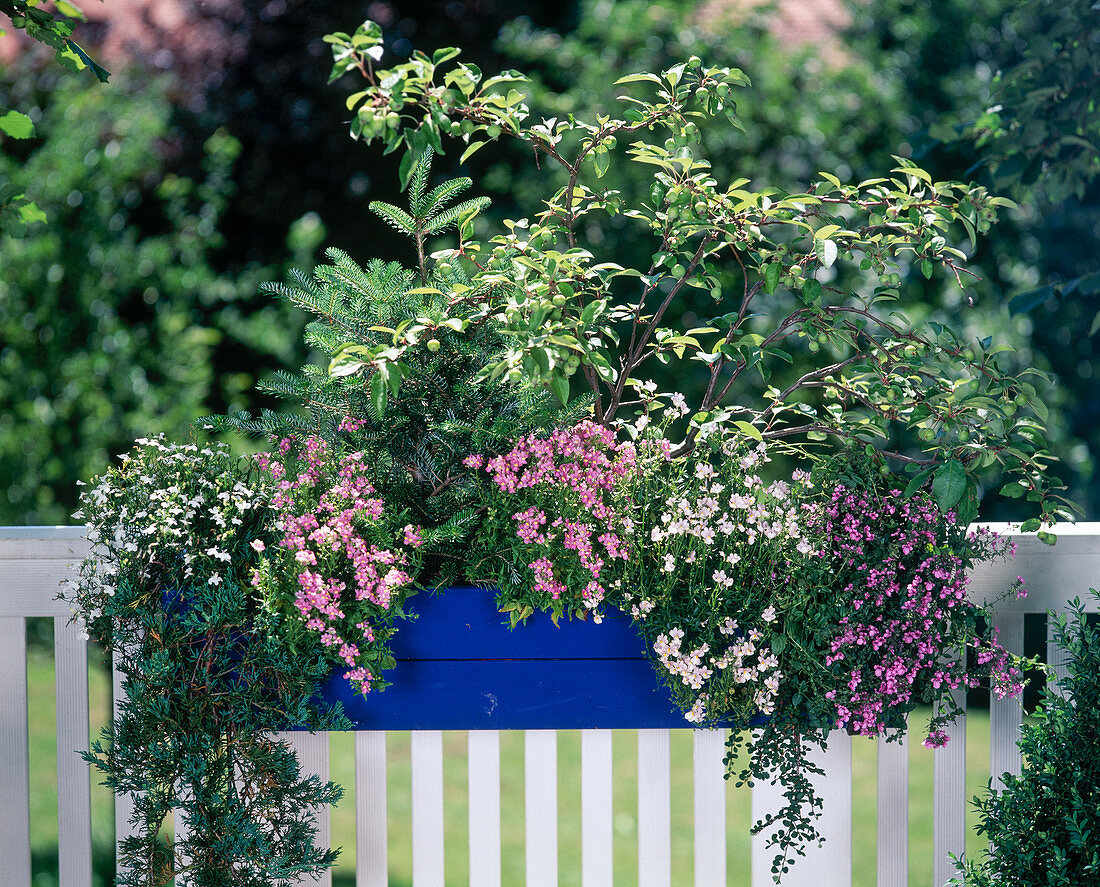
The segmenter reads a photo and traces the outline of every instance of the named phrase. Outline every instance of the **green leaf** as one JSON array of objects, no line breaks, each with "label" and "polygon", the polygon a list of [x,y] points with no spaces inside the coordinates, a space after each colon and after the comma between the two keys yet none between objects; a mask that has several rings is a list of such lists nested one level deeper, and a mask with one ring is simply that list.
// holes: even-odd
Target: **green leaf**
[{"label": "green leaf", "polygon": [[481,141],[483,142],[472,142],[461,155],[459,162],[463,163],[481,148],[489,142]]},{"label": "green leaf", "polygon": [[445,47],[434,51],[432,60],[434,65],[440,65],[456,57],[462,53],[460,49],[453,47]]},{"label": "green leaf", "polygon": [[903,494],[904,498],[909,498],[915,494],[924,484],[934,471],[932,467],[920,472],[910,480]]},{"label": "green leaf", "polygon": [[732,423],[738,428],[747,436],[762,442],[763,438],[759,429],[751,423],[743,420],[739,420]]},{"label": "green leaf", "polygon": [[381,415],[385,412],[388,400],[388,392],[387,387],[381,373],[377,372],[371,377],[370,386],[370,392],[373,406],[376,412]]},{"label": "green leaf", "polygon": [[650,73],[638,73],[625,76],[617,80],[613,85],[618,85],[636,82],[652,82],[663,86],[661,79],[657,75]]},{"label": "green leaf", "polygon": [[831,268],[837,258],[838,252],[838,248],[835,242],[831,240],[823,240],[820,244],[820,251],[821,262],[824,268]]},{"label": "green leaf", "polygon": [[564,405],[568,404],[569,396],[569,382],[567,378],[563,376],[555,375],[549,380],[549,387],[561,403]]},{"label": "green leaf", "polygon": [[778,263],[774,263],[766,266],[764,276],[765,292],[769,294],[774,293],[778,285],[781,269]]},{"label": "green leaf", "polygon": [[978,512],[978,501],[976,483],[971,479],[966,482],[965,490],[957,506],[957,519],[959,524],[963,526],[969,525],[977,518]]},{"label": "green leaf", "polygon": [[1078,289],[1085,294],[1092,294],[1100,291],[1100,272],[1094,272],[1079,278]]},{"label": "green leaf", "polygon": [[82,10],[76,5],[66,0],[55,0],[55,6],[59,13],[69,18],[85,21],[86,17]]},{"label": "green leaf", "polygon": [[920,263],[920,268],[922,275],[927,279],[931,279],[933,272],[933,263],[927,259],[923,259]]},{"label": "green leaf", "polygon": [[1100,310],[1094,317],[1090,326],[1088,334],[1089,337],[1095,335],[1100,328]]},{"label": "green leaf", "polygon": [[18,139],[24,139],[31,138],[34,134],[34,124],[30,117],[20,112],[13,110],[0,114],[0,130],[10,137]]},{"label": "green leaf", "polygon": [[594,151],[594,168],[598,178],[602,178],[608,170],[610,165],[610,153],[606,146],[600,145]]},{"label": "green leaf", "polygon": [[1039,518],[1031,518],[1021,523],[1021,532],[1029,533],[1034,532],[1040,528],[1041,522]]},{"label": "green leaf", "polygon": [[22,222],[28,225],[38,222],[45,223],[47,219],[46,213],[33,202],[28,202],[19,208],[19,214]]},{"label": "green leaf", "polygon": [[941,510],[946,512],[958,503],[966,488],[967,479],[965,470],[961,462],[956,459],[952,458],[943,465],[936,471],[932,487],[934,496]]},{"label": "green leaf", "polygon": [[1027,312],[1047,301],[1054,293],[1053,287],[1048,285],[1016,295],[1009,302],[1009,312],[1014,315]]}]

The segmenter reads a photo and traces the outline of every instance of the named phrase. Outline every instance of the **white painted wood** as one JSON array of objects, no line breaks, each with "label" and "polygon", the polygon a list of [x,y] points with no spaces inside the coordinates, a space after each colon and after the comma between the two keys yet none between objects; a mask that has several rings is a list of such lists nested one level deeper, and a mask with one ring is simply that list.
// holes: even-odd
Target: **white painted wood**
[{"label": "white painted wood", "polygon": [[[298,756],[298,768],[302,776],[316,776],[323,782],[329,782],[329,733],[308,733],[303,730],[293,730],[274,734],[288,742]],[[331,808],[325,803],[319,808],[312,808],[313,822],[317,827],[317,832],[313,839],[313,846],[328,847],[332,842]],[[317,879],[302,877],[295,882],[303,886],[317,884],[321,887],[332,887],[332,873],[330,868]]]},{"label": "white painted wood", "polygon": [[[29,774],[26,644],[26,625],[23,617],[1,616],[0,621],[0,750],[0,825],[0,869],[5,887],[30,887]],[[7,594],[8,586],[6,582],[2,591]]]},{"label": "white painted wood", "polygon": [[83,527],[0,527],[0,562],[3,572],[3,583],[0,595],[0,616],[70,616],[70,609],[67,602],[55,600],[61,580],[74,575],[74,566],[84,559],[90,550]]},{"label": "white painted wood", "polygon": [[59,883],[70,887],[91,887],[90,767],[79,756],[78,752],[89,750],[88,652],[86,643],[75,626],[69,625],[66,617],[54,617],[54,634],[57,743],[59,864]]},{"label": "white painted wood", "polygon": [[411,735],[411,750],[413,887],[444,887],[444,807],[442,751],[442,735],[440,731],[413,731]]},{"label": "white painted wood", "polygon": [[[949,740],[946,746],[936,749],[934,753],[933,829],[934,861],[934,882],[937,887],[946,883],[956,872],[948,854],[961,855],[965,849],[965,787],[966,719],[964,714],[946,728]],[[956,689],[952,694],[959,705],[965,707],[965,691]]]},{"label": "white painted wood", "polygon": [[[182,808],[176,808],[173,812],[173,831],[174,850],[177,874],[174,879],[174,887],[190,887],[190,882],[187,872],[188,867],[192,864],[192,857],[183,853],[180,846],[190,839],[190,827],[188,819]],[[180,799],[185,801],[190,793],[190,787],[182,783],[179,788]]]},{"label": "white painted wood", "polygon": [[355,735],[356,856],[356,884],[360,887],[388,887],[386,758],[386,733],[382,731],[359,731]]},{"label": "white painted wood", "polygon": [[[827,751],[810,750],[809,759],[825,769],[829,778],[814,777],[812,781],[824,807],[816,827],[826,841],[823,845],[805,847],[806,856],[792,859],[789,872],[783,876],[782,887],[851,887],[851,738],[843,731],[835,731],[829,735]],[[752,886],[757,887],[773,884],[771,868],[777,849],[764,847],[772,829],[752,838]],[[768,814],[777,812],[785,803],[781,786],[759,783],[752,790],[752,814],[754,823]]]},{"label": "white painted wood", "polygon": [[[134,810],[133,800],[129,794],[116,794],[114,802],[115,819],[116,865],[119,859],[118,846],[122,840],[135,832],[131,820]],[[121,704],[125,701],[126,697],[123,687],[123,676],[117,667],[118,652],[115,652],[112,664],[112,716],[117,720]]]},{"label": "white painted wood", "polygon": [[[1057,642],[1054,619],[1048,614],[1046,619],[1047,631],[1047,637],[1045,661],[1054,673],[1047,678],[1047,690],[1060,695],[1064,695],[1063,683],[1068,676],[1068,655],[1065,649]],[[1053,609],[1057,612],[1065,612],[1065,606]],[[1067,616],[1067,629],[1069,625]]]},{"label": "white painted wood", "polygon": [[903,736],[900,742],[886,742],[881,736],[877,741],[878,757],[877,772],[877,887],[904,887],[908,878],[908,810],[909,744],[907,736]]},{"label": "white painted wood", "polygon": [[638,731],[638,839],[639,887],[671,887],[670,800],[670,735],[668,729],[646,729]]},{"label": "white painted wood", "polygon": [[[1018,550],[1015,557],[978,566],[972,573],[968,593],[971,600],[979,603],[994,602],[997,612],[1042,613],[1049,609],[1064,610],[1065,602],[1079,596],[1086,609],[1095,613],[1098,607],[1097,600],[1087,593],[1100,575],[1100,523],[1092,522],[1060,526],[1057,531],[1058,543],[1052,547],[1039,542],[1034,534],[1009,533]],[[1025,579],[1028,593],[1024,599],[1003,596],[1018,575]],[[1007,524],[990,524],[991,529],[1005,534]]]},{"label": "white painted wood", "polygon": [[[329,738],[327,733],[311,733],[304,731],[288,731],[274,734],[276,738],[287,742],[297,754],[300,772],[304,776],[317,775],[323,783],[329,781]],[[311,810],[317,830],[314,839],[315,847],[328,848],[331,842],[330,808],[327,804]],[[321,887],[331,887],[331,870],[326,870],[317,880],[303,876],[294,883],[305,886],[317,884]]]},{"label": "white painted wood", "polygon": [[[993,789],[999,791],[1003,789],[1002,774],[1007,773],[1019,775],[1021,771],[1022,758],[1017,744],[1023,720],[1022,700],[1019,696],[1000,699],[991,692],[990,699],[990,775],[993,781]],[[1010,653],[1022,655],[1024,651],[1024,614],[995,612],[993,621],[999,643]]]},{"label": "white painted wood", "polygon": [[525,775],[525,815],[526,887],[558,887],[558,817],[557,794],[557,733],[553,730],[526,730],[525,735],[524,771]]},{"label": "white painted wood", "polygon": [[581,735],[582,747],[581,771],[582,887],[602,887],[613,883],[613,759],[612,733],[608,730],[584,730]]},{"label": "white painted wood", "polygon": [[501,887],[500,755],[498,730],[471,730],[468,734],[468,831],[470,887]]},{"label": "white painted wood", "polygon": [[726,790],[724,757],[727,730],[702,729],[693,731],[694,807],[694,887],[709,887],[727,884],[726,847]]},{"label": "white painted wood", "polygon": [[[30,616],[51,616],[66,622],[69,615],[68,603],[55,601],[59,580],[72,575],[74,565],[90,551],[82,527],[22,527],[0,529],[0,744],[6,751],[0,766],[0,867],[4,886],[22,887],[29,882],[28,830],[26,810],[29,797],[26,769],[26,726],[25,654],[22,645],[24,617]],[[1030,593],[1025,600],[1010,599],[997,602],[994,619],[1001,630],[1001,641],[1009,647],[1022,627],[1021,614],[1052,609],[1063,610],[1068,599],[1079,595],[1089,610],[1096,610],[1096,603],[1086,592],[1100,574],[1100,523],[1060,528],[1058,545],[1053,548],[1040,544],[1033,535],[1013,534],[1019,550],[1016,559],[982,566],[974,571],[970,589],[971,596],[977,603],[998,599],[1017,574],[1026,578]],[[69,686],[82,683],[75,645],[59,639],[58,653],[59,791],[77,800],[59,805],[59,824],[62,834],[61,864],[63,868],[63,883],[85,884],[81,879],[85,824],[77,821],[83,814],[79,796],[83,790],[73,760],[80,761],[70,751],[77,747],[62,737],[66,730],[74,735],[81,715],[69,704]],[[955,735],[947,748],[936,753],[936,876],[940,881],[951,873],[945,850],[962,850],[965,802],[962,778],[965,749],[965,724],[950,731]],[[660,751],[645,746],[653,741],[639,734],[639,835],[652,830],[656,841],[641,842],[638,859],[646,858],[641,883],[665,884],[670,880],[662,861],[669,855],[662,845],[662,832],[667,836],[667,825],[659,829],[662,793],[667,798],[667,764],[654,768],[643,762],[660,757]],[[420,873],[415,887],[431,887],[442,882],[443,837],[441,756],[436,770],[414,767],[414,783],[438,784],[438,792],[420,792],[416,805],[421,823],[439,821],[428,829],[418,828],[420,850],[437,845],[439,854],[429,863],[423,852],[414,867]],[[1020,716],[1016,701],[994,702],[991,711],[991,769],[1012,772],[1019,767],[1014,743]],[[900,817],[901,807],[891,815],[887,810],[894,795],[890,780],[902,785],[901,760],[890,761],[900,753],[894,744],[880,748],[880,779],[879,822],[880,835],[879,884],[884,886],[884,850],[890,842],[884,835],[901,833],[901,826],[887,826],[882,817]],[[359,882],[379,887],[385,882],[385,826],[381,816],[370,815],[371,823],[381,823],[381,832],[372,831],[364,825],[357,829],[360,851]],[[372,794],[384,810],[384,736],[376,734],[374,738],[356,737],[358,773],[360,744],[382,786],[381,792],[363,790],[371,778],[361,774],[357,778],[357,798]],[[528,814],[528,830],[540,823],[536,840],[528,847],[528,871],[535,869],[530,851],[539,852],[538,840],[546,847],[553,846],[552,869],[540,867],[537,875],[545,877],[551,869],[556,884],[556,815],[552,822],[544,818],[541,823]],[[784,883],[791,886],[800,869],[816,873],[815,887],[846,883],[844,874],[836,875],[815,858],[798,862]],[[713,824],[699,812],[706,792],[696,792],[696,816],[705,833],[696,833],[696,846],[707,845],[717,834],[706,830]],[[128,798],[116,799],[116,829],[118,836],[126,835],[131,808]],[[753,841],[754,884],[770,883],[768,865],[757,865],[759,841]],[[829,762],[830,782],[843,782],[850,793],[850,781],[842,763]],[[541,769],[532,774],[536,758],[529,754],[527,764],[529,788],[547,776]],[[775,808],[766,804],[766,786],[753,793],[754,811]],[[706,758],[696,738],[696,768]],[[581,789],[588,792],[588,805],[604,790]],[[471,774],[477,769],[479,752],[471,752]],[[433,743],[430,738],[414,739],[414,746]],[[117,674],[114,683],[117,699],[121,690]],[[375,850],[364,854],[365,844],[373,842]],[[700,850],[699,859],[711,860],[711,856]],[[553,830],[553,842],[547,841],[547,830]],[[380,759],[376,748],[379,739],[382,745]],[[703,876],[696,866],[696,882]],[[1008,528],[994,525],[994,529],[1003,532]],[[364,865],[373,873],[369,881]],[[1055,663],[1061,655],[1052,650]],[[591,849],[597,842],[585,839]],[[600,751],[590,760],[595,761],[604,752]],[[475,817],[471,803],[471,825]],[[73,748],[64,752],[63,743]],[[471,872],[475,864],[471,853]]]}]

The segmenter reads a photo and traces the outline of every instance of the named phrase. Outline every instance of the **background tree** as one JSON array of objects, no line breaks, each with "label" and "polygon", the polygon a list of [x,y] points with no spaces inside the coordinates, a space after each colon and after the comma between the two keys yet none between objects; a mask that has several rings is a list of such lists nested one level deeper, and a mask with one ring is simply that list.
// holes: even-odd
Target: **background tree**
[{"label": "background tree", "polygon": [[[247,317],[275,309],[269,297],[246,292],[245,281],[261,266],[277,277],[289,227],[303,216],[322,222],[330,243],[357,257],[374,250],[404,257],[407,246],[365,211],[370,199],[401,203],[391,176],[374,176],[379,154],[340,135],[349,117],[339,83],[326,86],[330,59],[323,33],[351,29],[368,15],[381,24],[388,58],[403,58],[415,43],[426,51],[456,42],[472,48],[471,59],[486,70],[522,67],[537,74],[537,104],[564,112],[602,106],[614,99],[609,84],[628,70],[663,67],[694,52],[709,63],[739,66],[755,84],[737,103],[745,133],[707,149],[759,181],[792,188],[821,169],[833,169],[852,182],[885,165],[892,154],[911,154],[937,178],[989,177],[988,165],[971,169],[982,155],[950,125],[974,121],[997,102],[995,72],[1013,70],[1023,52],[1060,4],[1030,3],[1014,16],[1010,0],[946,1],[932,9],[898,0],[851,4],[851,22],[826,49],[783,44],[766,16],[738,13],[735,4],[681,0],[524,4],[525,17],[513,18],[515,8],[485,0],[421,3],[247,0],[229,7],[194,8],[225,40],[218,67],[189,63],[189,30],[156,32],[156,45],[179,73],[166,92],[173,104],[153,162],[163,173],[202,182],[208,138],[222,127],[241,145],[218,212],[218,240],[204,253],[210,268],[226,282],[239,279],[233,298],[195,309],[206,324],[218,315]],[[1100,449],[1100,399],[1093,391],[1095,331],[1088,335],[1099,306],[1095,286],[1096,185],[1085,183],[1084,190],[1057,203],[1024,202],[1019,213],[982,238],[972,263],[985,280],[975,289],[974,325],[1015,346],[1017,364],[1053,369],[1060,382],[1047,393],[1053,448],[1063,460],[1070,491],[1094,514],[1100,491],[1091,455]],[[206,348],[215,380],[258,378],[300,362],[296,318],[265,333],[263,349],[240,348],[232,335]],[[529,158],[490,147],[471,157],[462,171],[488,184],[496,220],[532,213],[531,184],[541,174]],[[960,291],[902,268],[906,288],[920,294],[929,316],[957,319]],[[41,140],[0,140],[12,170],[41,148]],[[166,230],[154,213],[126,211],[139,239]],[[202,412],[221,412],[234,398],[217,381]],[[57,478],[51,496],[71,511],[73,477]],[[1014,504],[987,495],[983,517],[1008,517]],[[611,224],[601,232],[610,247],[629,251],[633,243]],[[15,509],[6,520],[43,519]],[[50,397],[52,381],[27,397]],[[160,65],[160,51],[138,59]],[[1009,316],[1005,303],[1027,313]],[[34,102],[18,106],[37,116]],[[130,329],[145,320],[131,313]],[[18,415],[34,414],[24,403]]]}]

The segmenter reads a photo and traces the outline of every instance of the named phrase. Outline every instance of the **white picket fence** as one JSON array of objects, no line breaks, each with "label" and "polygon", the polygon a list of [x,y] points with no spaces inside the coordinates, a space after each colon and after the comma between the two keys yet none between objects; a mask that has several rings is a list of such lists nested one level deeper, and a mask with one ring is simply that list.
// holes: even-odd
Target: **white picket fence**
[{"label": "white picket fence", "polygon": [[[59,583],[88,550],[80,528],[66,527],[0,528],[0,807],[0,882],[6,887],[31,887],[29,813],[28,712],[25,619],[52,616],[55,626],[58,809],[60,882],[63,887],[89,887],[91,882],[90,771],[72,750],[88,747],[89,721],[87,646],[68,625],[68,606],[55,600]],[[720,731],[694,730],[694,872],[672,871],[670,848],[670,735],[668,730],[638,731],[638,887],[712,887],[727,884],[726,799],[722,765],[724,738]],[[1019,536],[1016,560],[980,568],[972,578],[971,593],[976,601],[997,598],[1017,574],[1025,577],[1031,592],[1026,600],[1007,599],[994,610],[1002,644],[1022,653],[1024,614],[1060,610],[1075,596],[1094,607],[1087,590],[1100,584],[1100,524],[1082,524],[1061,530],[1056,548],[1046,547],[1030,536]],[[825,800],[824,845],[799,862],[783,882],[791,887],[849,887],[852,883],[852,816],[851,741],[835,735],[822,761],[828,776],[820,787]],[[530,887],[558,886],[557,732],[533,729],[525,734],[526,884]],[[501,884],[500,745],[495,731],[468,732],[469,821],[469,882],[472,887],[497,887]],[[428,730],[412,734],[413,887],[444,886],[443,754],[441,733]],[[355,736],[357,886],[382,887],[388,883],[386,819],[386,734],[362,731]],[[582,887],[609,887],[612,883],[612,744],[610,732],[593,730],[582,733]],[[878,887],[901,887],[908,883],[908,757],[906,745],[880,743],[878,748],[877,877]],[[947,856],[965,849],[965,717],[954,726],[950,743],[934,755],[934,887],[939,887],[954,873]],[[1020,771],[1020,758],[1016,744],[1022,714],[1018,700],[991,703],[990,775]],[[287,734],[298,750],[304,768],[328,777],[329,749],[326,735]],[[752,887],[770,884],[770,854],[759,837],[752,844]],[[758,785],[751,800],[754,817],[777,806],[777,789]],[[127,828],[130,809],[122,800],[115,802],[119,835]],[[327,814],[320,820],[320,839],[330,838]],[[1048,642],[1048,661],[1056,662],[1057,652]]]}]

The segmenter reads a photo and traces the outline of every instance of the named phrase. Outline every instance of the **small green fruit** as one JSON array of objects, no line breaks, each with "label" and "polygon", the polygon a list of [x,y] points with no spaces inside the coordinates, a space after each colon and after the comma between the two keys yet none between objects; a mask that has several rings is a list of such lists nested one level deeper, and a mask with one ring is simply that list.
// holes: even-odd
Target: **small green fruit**
[{"label": "small green fruit", "polygon": [[441,346],[441,342],[437,339],[433,338],[428,340],[426,344],[426,348],[431,352],[438,352]]}]

